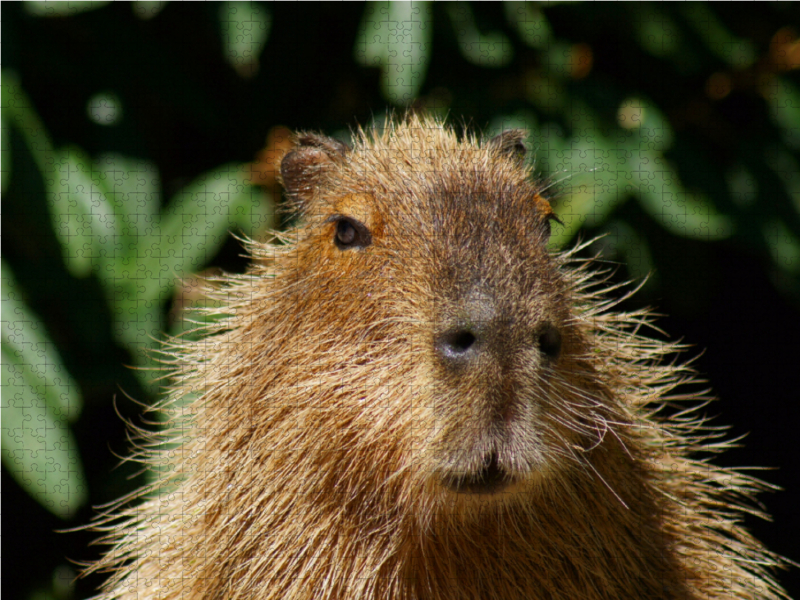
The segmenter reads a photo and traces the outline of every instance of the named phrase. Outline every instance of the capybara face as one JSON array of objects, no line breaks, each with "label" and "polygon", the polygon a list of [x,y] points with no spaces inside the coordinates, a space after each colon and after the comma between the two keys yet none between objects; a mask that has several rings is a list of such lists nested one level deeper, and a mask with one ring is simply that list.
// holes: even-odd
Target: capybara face
[{"label": "capybara face", "polygon": [[[602,391],[574,387],[584,370],[580,356],[587,351],[573,322],[570,293],[558,260],[547,249],[553,212],[524,163],[523,133],[514,129],[482,144],[472,140],[460,141],[452,131],[406,128],[381,140],[381,148],[354,151],[328,138],[301,135],[299,146],[283,160],[284,184],[306,219],[298,234],[296,285],[302,296],[289,302],[306,308],[297,320],[332,344],[325,352],[328,359],[341,359],[341,381],[330,381],[346,405],[364,381],[385,379],[385,394],[351,405],[355,413],[345,422],[362,421],[358,413],[383,412],[362,429],[365,439],[381,439],[387,432],[372,427],[393,420],[407,425],[398,462],[415,467],[406,471],[411,486],[434,493],[479,494],[484,500],[529,487],[544,477],[553,477],[557,465],[569,464],[577,448],[597,444],[602,428],[593,416],[603,407]],[[325,311],[326,303],[337,306],[334,313]],[[316,310],[307,309],[310,301],[320,303]]]}]

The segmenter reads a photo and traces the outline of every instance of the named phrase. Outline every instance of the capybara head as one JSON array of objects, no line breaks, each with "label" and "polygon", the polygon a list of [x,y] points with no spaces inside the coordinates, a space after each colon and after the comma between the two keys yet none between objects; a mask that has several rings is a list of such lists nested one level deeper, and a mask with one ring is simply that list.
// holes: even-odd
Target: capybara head
[{"label": "capybara head", "polygon": [[524,131],[510,130],[482,143],[473,138],[459,139],[454,131],[413,121],[401,128],[389,127],[354,150],[321,135],[299,135],[297,147],[284,157],[281,170],[285,187],[303,218],[279,302],[296,328],[296,338],[313,343],[309,366],[324,363],[326,376],[306,378],[319,395],[317,410],[332,415],[328,427],[348,436],[350,448],[369,447],[367,462],[375,468],[391,455],[391,472],[359,473],[360,485],[380,489],[395,480],[405,495],[438,499],[443,511],[479,494],[481,503],[506,501],[576,463],[576,451],[598,444],[608,412],[603,390],[593,383],[591,364],[584,359],[590,349],[576,325],[571,287],[562,272],[562,260],[547,249],[554,213],[525,162]]}]

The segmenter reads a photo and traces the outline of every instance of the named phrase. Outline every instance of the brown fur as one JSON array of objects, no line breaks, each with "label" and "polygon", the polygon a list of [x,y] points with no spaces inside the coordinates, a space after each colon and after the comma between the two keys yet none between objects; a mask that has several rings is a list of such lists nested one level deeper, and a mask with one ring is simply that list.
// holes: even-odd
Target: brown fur
[{"label": "brown fur", "polygon": [[[163,408],[174,427],[141,447],[141,458],[163,470],[159,483],[138,494],[145,502],[111,508],[99,525],[113,549],[93,569],[113,572],[102,598],[439,599],[738,599],[786,597],[769,573],[784,561],[767,551],[740,525],[744,513],[756,513],[751,496],[766,485],[746,475],[692,457],[697,451],[718,452],[727,446],[690,408],[707,399],[683,388],[695,378],[690,369],[663,360],[682,348],[641,336],[647,313],[616,313],[590,263],[548,251],[550,208],[522,160],[522,134],[516,131],[484,144],[466,134],[463,139],[437,121],[413,117],[379,131],[360,133],[353,150],[322,136],[304,134],[283,164],[284,182],[303,218],[299,227],[278,238],[281,244],[250,243],[255,262],[247,275],[230,277],[208,292],[225,306],[215,312],[228,316],[199,342],[177,342],[166,351],[174,359],[178,381]],[[443,360],[437,341],[458,329],[478,332],[481,353],[465,369]],[[341,216],[360,221],[372,236],[367,247],[343,249],[334,244]],[[505,477],[497,490],[457,488],[467,480],[485,484],[490,456]],[[548,326],[561,334],[560,352],[543,352]],[[661,406],[686,401],[688,408],[668,418],[659,414]]]}]

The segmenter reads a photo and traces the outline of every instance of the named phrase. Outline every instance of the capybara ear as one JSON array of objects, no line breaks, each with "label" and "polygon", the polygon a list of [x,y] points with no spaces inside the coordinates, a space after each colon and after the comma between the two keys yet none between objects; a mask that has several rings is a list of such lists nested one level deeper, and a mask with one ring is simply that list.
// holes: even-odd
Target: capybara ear
[{"label": "capybara ear", "polygon": [[333,164],[333,162],[342,158],[351,150],[348,146],[332,138],[312,133],[303,133],[298,135],[296,147],[284,156],[281,163],[281,178],[290,200],[301,211],[313,197],[314,189],[318,186],[323,175]]},{"label": "capybara ear", "polygon": [[505,131],[489,140],[488,146],[496,150],[500,154],[516,160],[519,162],[523,161],[527,151],[524,141],[527,137],[527,131],[519,128]]}]

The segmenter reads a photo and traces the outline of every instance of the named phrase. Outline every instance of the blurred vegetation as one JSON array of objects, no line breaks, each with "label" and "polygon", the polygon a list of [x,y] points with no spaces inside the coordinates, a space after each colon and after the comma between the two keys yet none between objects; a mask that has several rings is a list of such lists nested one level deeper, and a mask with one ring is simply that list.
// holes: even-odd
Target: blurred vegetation
[{"label": "blurred vegetation", "polygon": [[123,418],[133,420],[141,407],[124,396],[149,406],[159,393],[151,354],[165,334],[183,331],[185,309],[196,303],[195,274],[245,269],[247,260],[232,233],[263,237],[269,228],[287,226],[274,212],[280,200],[275,171],[292,129],[320,129],[346,141],[351,126],[385,118],[387,109],[425,111],[465,122],[486,135],[517,126],[530,130],[531,155],[565,226],[554,231],[554,244],[605,233],[592,250],[627,266],[619,276],[637,278],[654,273],[641,293],[644,301],[666,299],[672,310],[685,315],[714,311],[713,277],[707,277],[715,247],[749,257],[793,311],[800,305],[800,13],[797,4],[691,4],[374,3],[117,3],[72,1],[6,4],[2,26],[5,56],[2,73],[2,187],[5,222],[2,239],[2,471],[21,487],[12,506],[35,518],[19,556],[29,574],[6,577],[18,597],[71,598],[89,594],[98,580],[70,583],[74,572],[63,558],[88,559],[87,533],[54,536],[51,529],[88,522],[91,504],[106,503],[136,487],[135,467],[125,463],[112,472],[114,453],[126,454]]}]

